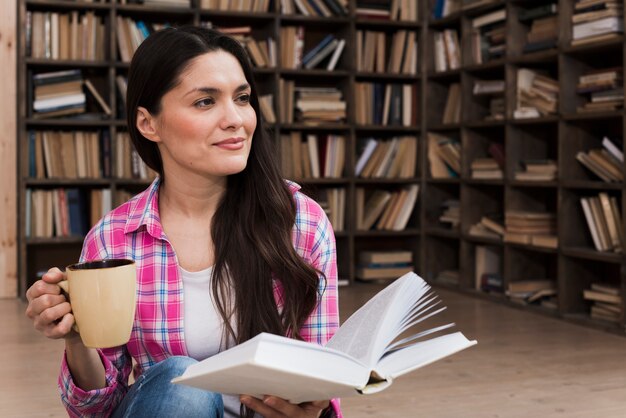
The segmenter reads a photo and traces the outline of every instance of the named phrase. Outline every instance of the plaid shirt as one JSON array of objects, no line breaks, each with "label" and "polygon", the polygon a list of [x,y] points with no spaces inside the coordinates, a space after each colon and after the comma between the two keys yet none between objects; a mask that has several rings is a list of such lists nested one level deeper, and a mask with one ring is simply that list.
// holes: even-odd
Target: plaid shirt
[{"label": "plaid shirt", "polygon": [[[90,391],[84,391],[75,385],[64,355],[58,382],[62,400],[71,417],[107,417],[117,407],[128,390],[128,380],[132,366],[132,358],[136,363],[133,376],[138,376],[151,366],[173,355],[188,355],[184,338],[183,289],[175,252],[167,239],[160,222],[158,203],[159,179],[157,178],[150,187],[104,217],[86,236],[80,260],[90,260],[110,258],[128,258],[136,261],[138,286],[135,320],[130,340],[125,346],[97,350],[105,368],[106,387]],[[304,325],[301,334],[304,340],[324,345],[339,327],[335,240],[331,226],[324,212],[317,203],[300,192],[297,184],[288,182],[297,206],[296,221],[293,230],[293,245],[299,255],[307,262],[324,273],[327,279],[326,287],[320,302]],[[281,300],[282,288],[277,280],[274,285],[274,296],[277,301]],[[337,415],[341,416],[338,400],[333,400],[332,405]]]}]

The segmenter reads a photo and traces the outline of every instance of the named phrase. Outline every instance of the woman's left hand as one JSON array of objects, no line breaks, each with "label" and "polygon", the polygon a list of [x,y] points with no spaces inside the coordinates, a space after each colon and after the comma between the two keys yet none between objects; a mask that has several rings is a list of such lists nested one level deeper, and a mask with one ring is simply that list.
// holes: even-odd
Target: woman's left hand
[{"label": "woman's left hand", "polygon": [[265,418],[318,418],[321,414],[323,410],[329,406],[329,401],[314,401],[297,404],[293,404],[283,399],[273,396],[267,396],[262,400],[246,395],[240,395],[240,401],[246,406],[260,414]]}]

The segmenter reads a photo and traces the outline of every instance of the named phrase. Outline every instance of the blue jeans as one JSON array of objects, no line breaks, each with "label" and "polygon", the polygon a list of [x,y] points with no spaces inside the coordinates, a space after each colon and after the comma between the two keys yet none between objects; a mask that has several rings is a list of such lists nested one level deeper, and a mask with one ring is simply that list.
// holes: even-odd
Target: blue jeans
[{"label": "blue jeans", "polygon": [[170,383],[172,379],[182,374],[189,365],[197,362],[193,358],[181,356],[173,356],[153,366],[143,373],[132,386],[112,415],[113,418],[134,417],[132,418],[145,417],[155,418],[160,417],[190,417],[223,418],[224,408],[221,394],[206,391],[186,386]]}]

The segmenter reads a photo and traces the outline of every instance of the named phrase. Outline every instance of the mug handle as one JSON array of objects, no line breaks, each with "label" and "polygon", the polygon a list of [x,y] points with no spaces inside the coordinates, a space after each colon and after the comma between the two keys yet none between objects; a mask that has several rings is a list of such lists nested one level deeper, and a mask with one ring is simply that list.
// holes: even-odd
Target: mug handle
[{"label": "mug handle", "polygon": [[[61,288],[62,292],[65,296],[68,302],[70,302],[70,294],[69,281],[66,279],[59,282],[56,284]],[[72,328],[75,332],[79,333],[78,325],[77,324],[75,318],[73,323]]]}]

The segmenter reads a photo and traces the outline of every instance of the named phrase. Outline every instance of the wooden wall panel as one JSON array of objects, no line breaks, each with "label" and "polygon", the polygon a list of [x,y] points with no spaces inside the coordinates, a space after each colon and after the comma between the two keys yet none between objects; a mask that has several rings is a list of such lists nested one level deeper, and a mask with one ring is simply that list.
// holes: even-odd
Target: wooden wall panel
[{"label": "wooden wall panel", "polygon": [[16,143],[17,139],[16,118],[16,97],[17,81],[16,77],[17,43],[16,36],[17,14],[17,8],[4,5],[0,14],[0,79],[0,98],[1,102],[0,123],[0,298],[17,297],[17,205],[16,201],[17,189],[17,164]]}]

